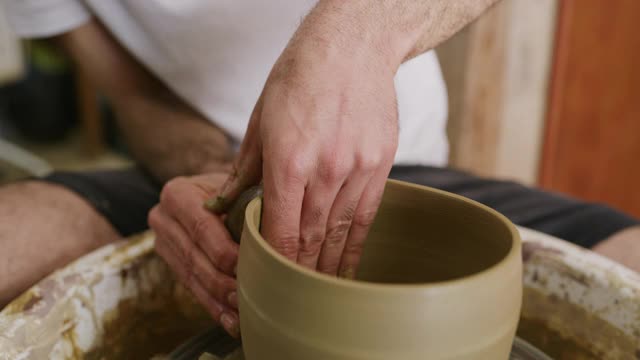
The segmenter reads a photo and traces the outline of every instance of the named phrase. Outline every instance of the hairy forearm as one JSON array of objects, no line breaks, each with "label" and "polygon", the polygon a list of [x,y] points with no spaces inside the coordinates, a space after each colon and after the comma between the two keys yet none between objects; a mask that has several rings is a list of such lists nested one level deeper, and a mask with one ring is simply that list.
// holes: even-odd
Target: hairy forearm
[{"label": "hairy forearm", "polygon": [[113,102],[119,117],[120,127],[131,152],[136,160],[144,167],[161,183],[177,176],[195,175],[220,170],[226,168],[231,160],[232,153],[228,138],[218,129],[204,119],[187,106],[173,99],[158,98],[153,95],[144,94]]},{"label": "hairy forearm", "polygon": [[375,1],[365,0],[321,0],[302,25],[298,35],[314,37],[321,42],[344,48],[357,55],[361,51],[363,56],[371,56],[371,51],[380,56],[392,67],[397,68],[402,62],[434,48],[439,44],[452,36],[479,16],[498,0],[379,0]]},{"label": "hairy forearm", "polygon": [[140,165],[145,167],[160,183],[177,176],[198,174],[216,170],[230,162],[231,151],[229,142],[224,133],[188,106],[135,60],[95,20],[56,39],[74,60],[82,73],[94,83],[107,97],[115,108],[119,126],[134,157]]}]

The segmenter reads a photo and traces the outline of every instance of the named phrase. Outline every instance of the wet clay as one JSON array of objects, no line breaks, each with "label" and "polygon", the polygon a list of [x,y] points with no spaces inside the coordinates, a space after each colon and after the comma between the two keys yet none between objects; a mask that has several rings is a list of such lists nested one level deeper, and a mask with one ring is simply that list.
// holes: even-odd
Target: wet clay
[{"label": "wet clay", "polygon": [[[166,272],[167,281],[148,292],[143,292],[136,298],[123,300],[118,303],[117,307],[109,312],[105,318],[103,333],[101,344],[82,356],[77,356],[78,359],[96,360],[105,359],[148,359],[157,354],[168,353],[184,341],[200,331],[212,326],[213,321],[187,290],[174,280],[172,275]],[[120,274],[124,282],[128,276],[137,275],[123,270]]]},{"label": "wet clay", "polygon": [[185,315],[180,309],[180,305],[172,301],[162,300],[161,308],[148,307],[144,310],[140,310],[139,305],[130,301],[124,301],[118,304],[117,310],[113,312],[112,319],[105,323],[103,345],[77,358],[90,360],[113,359],[148,359],[157,354],[169,353],[183,341],[193,335],[195,331],[204,330],[214,322],[204,313],[194,319]]}]

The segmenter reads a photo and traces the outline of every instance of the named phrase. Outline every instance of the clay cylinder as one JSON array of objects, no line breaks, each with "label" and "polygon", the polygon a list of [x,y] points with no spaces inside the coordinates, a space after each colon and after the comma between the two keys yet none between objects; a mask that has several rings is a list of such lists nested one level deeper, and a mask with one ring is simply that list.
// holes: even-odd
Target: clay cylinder
[{"label": "clay cylinder", "polygon": [[478,203],[462,197],[426,187],[390,180],[387,184],[380,209],[367,240],[355,280],[340,279],[306,269],[288,260],[273,250],[259,234],[261,199],[254,199],[247,208],[239,255],[238,280],[241,331],[245,356],[250,360],[358,360],[395,359],[412,360],[460,359],[487,360],[508,359],[520,312],[522,289],[521,245],[517,230],[504,216]]}]

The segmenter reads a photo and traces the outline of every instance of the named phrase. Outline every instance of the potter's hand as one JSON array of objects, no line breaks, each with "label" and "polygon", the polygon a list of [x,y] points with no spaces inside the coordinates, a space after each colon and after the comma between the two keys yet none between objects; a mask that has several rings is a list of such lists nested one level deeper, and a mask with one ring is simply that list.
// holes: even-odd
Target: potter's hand
[{"label": "potter's hand", "polygon": [[473,20],[497,0],[434,0],[416,1],[394,0],[319,0],[316,6],[305,19],[273,68],[254,111],[232,176],[225,185],[214,210],[224,211],[239,193],[262,179],[264,184],[263,236],[282,254],[306,266],[332,274],[339,273],[350,277],[355,270],[366,234],[376,212],[397,144],[397,115],[393,76],[402,62],[433,48]]},{"label": "potter's hand", "polygon": [[397,116],[395,91],[393,78],[395,69],[384,61],[382,56],[371,56],[370,49],[347,47],[343,44],[323,43],[321,39],[297,34],[275,65],[254,111],[232,175],[227,181],[217,202],[213,203],[214,210],[223,211],[244,189],[263,180],[264,200],[261,230],[266,240],[280,253],[304,266],[330,274],[352,277],[358,263],[364,241],[380,202],[386,179],[392,165],[397,144]]},{"label": "potter's hand", "polygon": [[156,251],[165,260],[181,281],[195,296],[211,315],[233,336],[238,336],[237,302],[235,272],[238,250],[237,244],[233,242],[222,221],[218,216],[212,214],[202,206],[203,201],[217,194],[217,190],[226,177],[226,173],[216,173],[200,176],[177,178],[167,183],[161,192],[160,203],[152,209],[149,215],[149,224],[156,234]]}]

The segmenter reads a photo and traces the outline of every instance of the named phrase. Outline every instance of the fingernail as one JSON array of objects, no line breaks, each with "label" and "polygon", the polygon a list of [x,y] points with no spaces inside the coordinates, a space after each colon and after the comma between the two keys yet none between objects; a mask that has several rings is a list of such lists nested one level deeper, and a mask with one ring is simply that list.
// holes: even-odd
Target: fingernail
[{"label": "fingernail", "polygon": [[238,308],[238,302],[237,293],[238,292],[234,291],[229,294],[227,299],[229,304],[236,309]]},{"label": "fingernail", "polygon": [[205,207],[211,211],[215,213],[221,213],[225,211],[226,209],[226,198],[223,196],[217,196],[216,198],[207,200],[205,203]]},{"label": "fingernail", "polygon": [[231,336],[236,337],[238,336],[238,332],[237,321],[233,315],[224,312],[220,318],[220,322],[225,329]]}]

